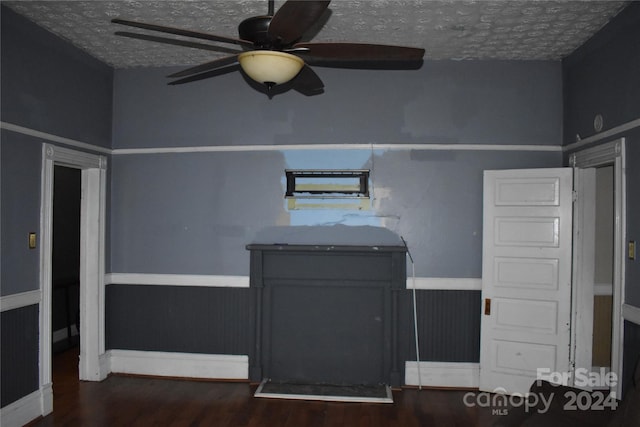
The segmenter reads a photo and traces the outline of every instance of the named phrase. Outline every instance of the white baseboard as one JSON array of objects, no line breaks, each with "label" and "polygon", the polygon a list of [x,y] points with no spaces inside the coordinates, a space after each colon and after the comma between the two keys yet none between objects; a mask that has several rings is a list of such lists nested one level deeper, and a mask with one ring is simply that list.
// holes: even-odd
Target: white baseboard
[{"label": "white baseboard", "polygon": [[417,361],[407,361],[405,364],[405,384],[413,386],[421,385],[427,387],[477,388],[479,384],[479,363],[434,362],[420,362],[420,383],[419,381]]},{"label": "white baseboard", "polygon": [[[208,379],[225,379],[244,380],[248,379],[248,369],[249,361],[247,355],[218,355],[187,353],[123,350],[110,350],[105,354],[108,365],[108,370],[113,373]],[[431,362],[420,362],[420,370],[423,386],[440,387],[477,388],[479,376],[479,363]],[[405,385],[419,385],[417,365],[415,361],[406,361],[405,366]]]},{"label": "white baseboard", "polygon": [[42,416],[45,416],[53,412],[53,385],[51,382],[41,386],[41,400],[42,404],[41,408],[42,412]]},{"label": "white baseboard", "polygon": [[415,290],[453,290],[476,291],[482,290],[482,279],[478,278],[443,278],[421,277],[415,277],[415,283],[413,277],[407,277],[406,284],[406,289],[413,289],[415,284]]},{"label": "white baseboard", "polygon": [[221,287],[233,287],[244,288],[249,287],[249,276],[211,275],[171,274],[153,274],[131,273],[110,273],[105,275],[105,285],[115,284],[138,285],[175,286]]},{"label": "white baseboard", "polygon": [[[53,332],[52,341],[52,343],[56,343],[67,339],[68,338],[67,334],[68,332],[66,327],[61,329],[60,329]],[[77,336],[79,333],[77,328],[75,324],[74,324],[72,325],[71,326],[71,336]]]},{"label": "white baseboard", "polygon": [[98,359],[99,375],[99,382],[106,378],[111,372],[111,355],[110,350],[98,356],[100,357]]},{"label": "white baseboard", "polygon": [[[211,287],[230,287],[245,288],[250,286],[250,280],[248,276],[212,275],[166,274],[119,273],[109,273],[105,275],[105,284],[145,285],[166,286],[188,286]],[[413,278],[409,277],[406,281],[406,287],[412,290],[415,284],[415,289],[422,290],[460,290],[477,291],[482,289],[482,279],[478,278],[446,278],[416,277],[414,282]]]},{"label": "white baseboard", "polygon": [[623,316],[624,320],[632,322],[640,326],[640,308],[629,304],[623,304],[622,311]]},{"label": "white baseboard", "polygon": [[183,353],[123,350],[108,350],[110,369],[112,373],[117,373],[160,376],[193,378],[210,379],[233,379],[244,380],[248,379],[248,355],[219,355]]},{"label": "white baseboard", "polygon": [[0,409],[0,424],[4,427],[19,427],[26,424],[40,416],[45,416],[53,411],[53,393],[51,384],[46,384],[40,389]]},{"label": "white baseboard", "polygon": [[612,296],[613,294],[613,284],[611,283],[594,283],[594,296]]}]

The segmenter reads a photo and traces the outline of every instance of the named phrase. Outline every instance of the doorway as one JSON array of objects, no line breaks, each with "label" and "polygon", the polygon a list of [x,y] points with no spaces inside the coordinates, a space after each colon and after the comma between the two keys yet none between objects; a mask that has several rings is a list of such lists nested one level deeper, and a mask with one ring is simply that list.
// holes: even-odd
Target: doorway
[{"label": "doorway", "polygon": [[57,165],[54,168],[53,215],[52,283],[52,351],[54,355],[69,349],[79,346],[80,241],[81,178],[81,170]]},{"label": "doorway", "polygon": [[612,343],[613,289],[614,245],[614,169],[612,165],[596,168],[596,196],[594,278],[593,346],[592,355],[592,363],[594,371],[598,371],[600,368],[611,369]]},{"label": "doorway", "polygon": [[[570,191],[553,191],[552,180],[539,179],[525,186],[522,181],[531,171],[501,171],[503,182],[485,181],[485,208],[483,237],[483,309],[481,334],[480,389],[490,391],[499,388],[509,392],[526,392],[539,367],[552,371],[572,373],[577,368],[593,369],[592,355],[598,357],[597,363],[608,365],[617,378],[622,378],[622,353],[624,337],[622,310],[624,298],[624,252],[626,195],[624,174],[625,140],[618,140],[576,152],[570,156],[570,163],[579,178],[574,181],[574,214],[553,223],[555,213],[550,212],[539,218],[528,212],[521,212],[523,206],[538,201],[541,206],[553,205],[558,194],[572,195]],[[560,247],[555,237],[568,229],[573,229],[573,263],[570,257],[555,262],[551,255],[546,276],[542,267],[538,276],[531,274],[530,250],[547,235],[549,247]],[[595,171],[591,168],[600,168],[601,203],[604,211],[601,215],[602,235],[611,243],[609,252],[595,252],[596,239],[584,237],[595,231],[595,215],[587,216],[588,207],[595,209],[596,187]],[[559,289],[560,282],[564,288],[570,285],[572,302],[546,297],[539,288],[529,302],[523,292],[529,288],[545,286],[551,290]],[[541,338],[556,337],[558,331],[566,332],[569,326],[571,331],[570,341],[564,335],[561,343],[536,341],[535,330],[530,331],[531,338],[524,336],[524,329],[537,329]],[[560,266],[573,266],[573,284],[566,280],[557,281]],[[603,263],[599,268],[599,279],[611,278],[610,285],[594,286],[594,265],[597,259]],[[552,311],[553,307],[570,311],[571,322]],[[621,380],[610,390],[621,397]],[[523,256],[511,249],[515,242],[523,247]],[[597,310],[596,328],[600,329],[594,346],[594,316]],[[554,350],[567,347],[572,348],[568,357]],[[536,186],[541,187],[530,195],[525,194],[525,189],[534,190]],[[594,179],[587,185],[587,175],[592,172]],[[547,316],[542,311],[547,305],[551,307]],[[506,267],[517,262],[522,264],[512,269]],[[522,307],[512,308],[514,301],[520,302]],[[505,199],[495,198],[495,194],[504,195]],[[540,224],[548,224],[546,232]],[[545,173],[542,168],[534,173]],[[567,382],[572,385],[572,374]],[[523,227],[510,227],[522,223]],[[595,355],[594,349],[603,353]],[[526,196],[526,202],[518,199]],[[576,277],[587,280],[576,281]]]},{"label": "doorway", "polygon": [[[579,168],[596,168],[596,182],[593,186],[591,197],[596,201],[596,218],[595,237],[591,249],[580,246],[573,250],[593,253],[592,258],[583,260],[583,264],[593,265],[594,284],[590,304],[578,304],[575,309],[578,313],[593,319],[593,336],[588,340],[576,339],[574,343],[575,354],[587,353],[593,357],[589,367],[606,368],[607,361],[610,369],[618,378],[617,384],[610,389],[619,399],[622,395],[623,361],[624,335],[624,324],[622,316],[622,307],[624,299],[625,261],[624,263],[626,224],[625,138],[621,138],[610,142],[575,152],[569,158],[570,165]],[[576,227],[580,229],[585,225],[577,222]]]},{"label": "doorway", "polygon": [[80,380],[99,381],[107,377],[108,367],[105,359],[104,326],[104,280],[105,246],[106,190],[106,157],[60,147],[49,144],[43,144],[42,166],[40,243],[40,287],[42,296],[40,314],[40,383],[42,416],[53,411],[52,364],[52,346],[53,244],[54,222],[53,218],[54,182],[54,172],[57,165],[79,170],[81,183],[80,213],[79,274],[79,293],[80,353],[78,371]]}]

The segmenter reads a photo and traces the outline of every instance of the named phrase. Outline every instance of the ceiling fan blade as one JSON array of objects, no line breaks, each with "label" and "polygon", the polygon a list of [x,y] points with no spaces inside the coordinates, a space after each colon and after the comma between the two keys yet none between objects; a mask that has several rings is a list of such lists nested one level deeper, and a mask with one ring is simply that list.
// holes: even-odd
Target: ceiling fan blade
[{"label": "ceiling fan blade", "polygon": [[330,0],[287,0],[274,15],[269,25],[268,33],[273,39],[278,40],[285,46],[295,42],[301,38],[304,33],[319,19],[328,7]]},{"label": "ceiling fan blade", "polygon": [[423,48],[416,48],[385,45],[353,43],[299,43],[294,46],[295,49],[306,48],[308,52],[296,52],[301,56],[312,61],[314,60],[325,61],[422,61],[425,51]]},{"label": "ceiling fan blade", "polygon": [[164,26],[120,19],[116,18],[111,21],[113,23],[129,26],[155,31],[172,34],[201,39],[227,43],[230,43],[253,48],[253,43],[249,41],[206,33]]},{"label": "ceiling fan blade", "polygon": [[166,76],[170,78],[183,77],[208,71],[234,64],[238,62],[238,55],[232,55],[225,57],[221,58],[192,67],[186,69],[168,76]]},{"label": "ceiling fan blade", "polygon": [[239,64],[235,64],[230,66],[220,68],[205,72],[180,79],[168,83],[168,85],[178,85],[201,80],[209,78],[215,77],[233,72],[241,70]]},{"label": "ceiling fan blade", "polygon": [[200,49],[234,54],[235,53],[242,53],[242,51],[221,46],[212,45],[184,40],[174,39],[164,37],[142,34],[127,32],[115,32],[115,35],[136,39],[174,45]]},{"label": "ceiling fan blade", "polygon": [[293,89],[307,96],[313,96],[324,92],[324,84],[320,78],[309,66],[305,65],[300,72],[295,78],[292,83],[293,85]]}]

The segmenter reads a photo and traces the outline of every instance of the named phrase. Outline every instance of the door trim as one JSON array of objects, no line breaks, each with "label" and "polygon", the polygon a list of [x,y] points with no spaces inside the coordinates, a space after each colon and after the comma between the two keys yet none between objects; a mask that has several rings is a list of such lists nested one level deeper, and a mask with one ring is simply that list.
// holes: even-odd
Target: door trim
[{"label": "door trim", "polygon": [[[626,230],[626,180],[625,137],[593,147],[580,150],[570,155],[569,162],[572,167],[586,168],[610,165],[614,165],[614,247],[613,286],[612,342],[611,371],[618,375],[618,380],[615,391],[617,397],[622,397],[623,364],[624,332],[623,306],[625,299],[625,259],[624,255],[626,250],[625,242]],[[580,347],[575,350],[580,352]],[[581,310],[580,305],[576,309]]]},{"label": "door trim", "polygon": [[[595,236],[594,226],[596,219],[596,174],[594,168],[574,168],[574,193],[578,198],[574,197],[573,216],[573,238],[571,298],[571,335],[570,356],[571,370],[582,369],[592,370],[592,347],[595,285],[594,280]],[[571,375],[568,385],[574,385],[575,375]]]},{"label": "door trim", "polygon": [[[106,197],[106,176],[107,162],[106,157],[43,143],[42,158],[40,236],[40,287],[42,294],[40,314],[40,387],[50,386],[52,381],[51,354],[52,271],[53,215],[53,198],[54,166],[58,165],[81,169],[82,190],[80,236],[80,295],[81,329],[80,333],[81,351],[79,369],[79,375],[82,380],[98,381],[105,378],[107,373],[101,368],[99,356],[104,353],[104,284]],[[43,404],[43,415],[52,411],[52,401],[48,399]]]}]

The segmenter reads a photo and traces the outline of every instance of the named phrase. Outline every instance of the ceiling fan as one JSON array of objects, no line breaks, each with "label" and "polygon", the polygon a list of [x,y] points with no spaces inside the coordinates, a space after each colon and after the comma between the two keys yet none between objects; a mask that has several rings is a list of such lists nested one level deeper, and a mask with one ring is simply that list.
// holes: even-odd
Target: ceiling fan
[{"label": "ceiling fan", "polygon": [[304,34],[316,25],[327,9],[331,0],[287,0],[274,14],[274,0],[268,0],[268,15],[245,18],[238,26],[239,38],[235,38],[188,30],[114,18],[112,23],[191,38],[236,45],[237,49],[211,44],[130,32],[115,32],[120,36],[168,44],[228,53],[230,55],[186,69],[168,76],[175,79],[169,85],[182,84],[237,71],[241,68],[251,79],[263,85],[270,97],[274,86],[291,82],[291,88],[308,96],[322,93],[324,88],[322,81],[309,65],[345,68],[376,69],[415,69],[420,67],[425,50],[420,48],[358,43],[314,43],[301,41]]}]

